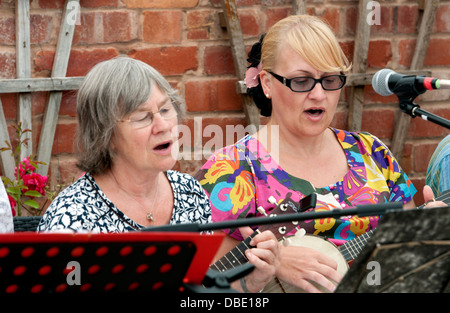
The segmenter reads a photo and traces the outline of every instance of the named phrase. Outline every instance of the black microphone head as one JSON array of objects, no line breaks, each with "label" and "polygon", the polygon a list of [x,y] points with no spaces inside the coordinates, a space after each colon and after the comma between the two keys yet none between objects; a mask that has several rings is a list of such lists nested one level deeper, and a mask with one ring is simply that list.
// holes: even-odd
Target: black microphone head
[{"label": "black microphone head", "polygon": [[388,96],[393,94],[389,87],[389,77],[394,74],[396,74],[396,72],[392,70],[388,69],[383,69],[374,74],[372,81],[372,86],[375,91],[379,94],[383,96]]}]

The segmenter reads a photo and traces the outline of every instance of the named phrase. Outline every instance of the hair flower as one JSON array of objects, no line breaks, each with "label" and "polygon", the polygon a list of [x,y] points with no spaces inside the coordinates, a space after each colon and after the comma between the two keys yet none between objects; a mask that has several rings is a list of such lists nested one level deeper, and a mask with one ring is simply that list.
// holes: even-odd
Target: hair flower
[{"label": "hair flower", "polygon": [[260,62],[257,67],[252,67],[248,68],[245,74],[245,83],[248,89],[249,88],[253,88],[259,85],[259,80],[258,82],[260,71],[261,73],[262,67],[262,63]]}]

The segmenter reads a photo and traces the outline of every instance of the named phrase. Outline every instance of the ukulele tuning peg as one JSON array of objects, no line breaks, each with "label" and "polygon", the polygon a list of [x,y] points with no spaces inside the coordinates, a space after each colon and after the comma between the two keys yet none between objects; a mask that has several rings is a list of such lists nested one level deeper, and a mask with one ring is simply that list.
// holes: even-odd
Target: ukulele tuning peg
[{"label": "ukulele tuning peg", "polygon": [[271,204],[275,204],[276,206],[277,202],[276,199],[272,196],[271,195],[268,199],[268,200]]},{"label": "ukulele tuning peg", "polygon": [[288,238],[283,237],[283,242],[282,242],[285,247],[289,246],[291,244],[291,240],[288,236]]},{"label": "ukulele tuning peg", "polygon": [[295,234],[296,237],[299,238],[303,237],[306,233],[306,230],[303,228],[297,228],[297,232]]},{"label": "ukulele tuning peg", "polygon": [[262,206],[259,206],[257,209],[257,211],[261,214],[265,216],[268,216],[265,210]]}]

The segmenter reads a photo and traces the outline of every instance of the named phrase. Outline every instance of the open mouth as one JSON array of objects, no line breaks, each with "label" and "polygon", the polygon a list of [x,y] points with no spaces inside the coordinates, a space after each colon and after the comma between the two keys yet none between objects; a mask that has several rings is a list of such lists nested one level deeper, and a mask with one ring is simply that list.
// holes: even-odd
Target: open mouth
[{"label": "open mouth", "polygon": [[154,149],[155,150],[165,150],[170,147],[171,143],[169,142],[167,142],[156,146]]},{"label": "open mouth", "polygon": [[321,109],[311,109],[304,111],[309,114],[314,116],[318,116],[322,114],[325,111]]}]

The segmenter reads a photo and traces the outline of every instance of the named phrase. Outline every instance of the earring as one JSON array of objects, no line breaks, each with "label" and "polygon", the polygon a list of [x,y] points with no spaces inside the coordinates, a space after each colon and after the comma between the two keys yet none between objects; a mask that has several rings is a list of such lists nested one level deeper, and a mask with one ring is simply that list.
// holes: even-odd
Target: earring
[{"label": "earring", "polygon": [[269,93],[267,93],[265,94],[268,99],[270,99],[270,97]]}]

